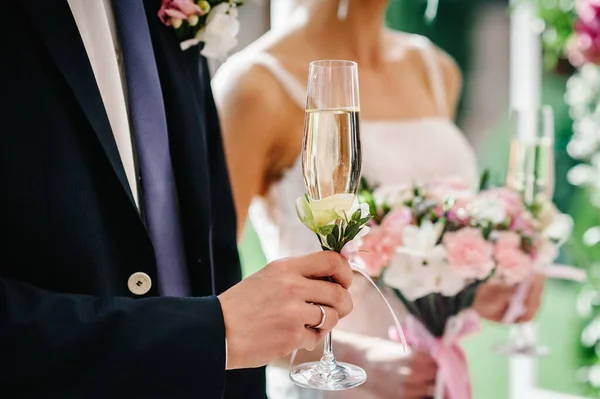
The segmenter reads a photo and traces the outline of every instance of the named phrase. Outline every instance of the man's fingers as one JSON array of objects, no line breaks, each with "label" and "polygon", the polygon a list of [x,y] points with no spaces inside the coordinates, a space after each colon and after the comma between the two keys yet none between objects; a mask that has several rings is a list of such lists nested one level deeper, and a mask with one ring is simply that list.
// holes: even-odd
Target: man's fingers
[{"label": "man's fingers", "polygon": [[318,327],[318,329],[326,332],[330,331],[338,324],[339,318],[337,311],[329,306],[306,303],[306,307],[307,307],[306,311],[307,315],[310,315],[306,326],[313,329]]},{"label": "man's fingers", "polygon": [[332,278],[333,281],[339,284],[347,290],[350,286],[352,281],[353,275],[352,271],[346,259],[334,251],[324,251],[311,254],[301,257],[295,258],[295,265],[302,276],[309,278],[321,279],[326,278]]},{"label": "man's fingers", "polygon": [[305,290],[303,299],[311,303],[326,305],[336,310],[340,318],[343,318],[351,312],[353,307],[352,299],[350,293],[340,285],[332,282],[319,280],[305,280]]}]

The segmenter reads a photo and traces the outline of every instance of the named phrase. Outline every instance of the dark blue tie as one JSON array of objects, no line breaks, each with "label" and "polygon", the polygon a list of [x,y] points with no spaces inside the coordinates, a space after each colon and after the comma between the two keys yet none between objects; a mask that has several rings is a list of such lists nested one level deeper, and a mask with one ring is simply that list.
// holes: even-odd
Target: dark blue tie
[{"label": "dark blue tie", "polygon": [[142,206],[145,215],[147,228],[153,244],[157,262],[158,284],[160,294],[164,296],[185,296],[190,294],[190,290],[178,212],[178,205],[169,148],[166,118],[161,88],[146,16],[142,0],[112,0],[113,8],[122,49],[128,94],[130,122],[137,149],[138,160],[141,177]]}]

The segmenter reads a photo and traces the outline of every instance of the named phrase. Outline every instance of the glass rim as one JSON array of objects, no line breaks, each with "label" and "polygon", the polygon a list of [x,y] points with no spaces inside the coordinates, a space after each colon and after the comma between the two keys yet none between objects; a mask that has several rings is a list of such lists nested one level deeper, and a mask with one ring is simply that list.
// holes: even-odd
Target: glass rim
[{"label": "glass rim", "polygon": [[316,67],[320,68],[325,67],[332,67],[341,68],[356,67],[358,66],[357,62],[353,61],[345,60],[332,59],[330,60],[325,59],[321,60],[315,60],[310,62],[310,67]]}]

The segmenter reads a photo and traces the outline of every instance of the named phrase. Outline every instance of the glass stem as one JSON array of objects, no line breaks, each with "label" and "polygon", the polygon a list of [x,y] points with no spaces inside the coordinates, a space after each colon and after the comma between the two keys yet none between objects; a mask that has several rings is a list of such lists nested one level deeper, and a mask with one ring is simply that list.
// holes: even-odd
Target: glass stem
[{"label": "glass stem", "polygon": [[324,344],[324,351],[318,366],[319,372],[324,373],[329,373],[335,370],[337,366],[337,364],[332,348],[332,336],[330,331],[325,337]]}]

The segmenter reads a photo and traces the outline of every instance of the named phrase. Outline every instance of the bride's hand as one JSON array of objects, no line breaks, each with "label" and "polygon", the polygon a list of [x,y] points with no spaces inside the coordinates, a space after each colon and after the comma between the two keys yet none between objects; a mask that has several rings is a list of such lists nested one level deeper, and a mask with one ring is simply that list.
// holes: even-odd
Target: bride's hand
[{"label": "bride's hand", "polygon": [[[511,287],[495,281],[489,281],[481,286],[477,291],[473,307],[482,318],[497,322],[501,322],[508,308],[510,301],[516,287]],[[536,274],[533,278],[531,285],[524,302],[525,311],[523,315],[517,319],[517,322],[527,322],[532,320],[536,314],[541,304],[543,290],[545,278],[542,274]]]},{"label": "bride's hand", "polygon": [[376,397],[382,399],[422,399],[432,397],[437,371],[437,366],[434,360],[427,354],[423,352],[414,352],[401,358],[384,360],[373,360],[366,363],[365,366],[368,377],[365,383],[365,388]]},{"label": "bride's hand", "polygon": [[437,364],[427,353],[417,352],[406,353],[402,345],[388,340],[341,331],[337,331],[335,335],[336,339],[336,353],[339,353],[341,360],[356,364],[364,368],[368,377],[362,388],[374,397],[381,399],[422,399],[432,397],[437,370]]}]

